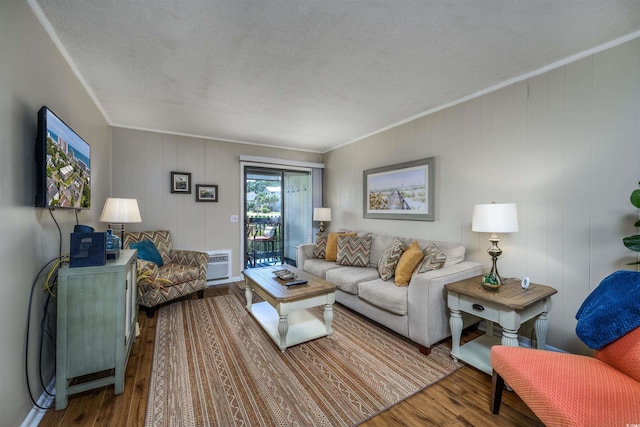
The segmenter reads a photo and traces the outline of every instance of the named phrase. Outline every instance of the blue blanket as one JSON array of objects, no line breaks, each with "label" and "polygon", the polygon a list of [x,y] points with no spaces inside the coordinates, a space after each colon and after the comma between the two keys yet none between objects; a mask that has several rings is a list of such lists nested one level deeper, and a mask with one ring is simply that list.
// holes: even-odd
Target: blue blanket
[{"label": "blue blanket", "polygon": [[599,349],[616,340],[640,325],[640,272],[622,270],[614,273],[605,278],[591,294],[585,300],[576,315],[577,322],[576,331],[579,338],[588,346],[593,349]]}]

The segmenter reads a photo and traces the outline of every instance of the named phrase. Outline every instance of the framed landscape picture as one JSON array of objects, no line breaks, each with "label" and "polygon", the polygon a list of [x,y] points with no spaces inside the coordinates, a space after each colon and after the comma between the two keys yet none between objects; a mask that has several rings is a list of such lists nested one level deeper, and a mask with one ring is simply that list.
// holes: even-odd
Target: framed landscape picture
[{"label": "framed landscape picture", "polygon": [[191,194],[191,173],[183,172],[175,172],[171,171],[171,193],[176,193]]},{"label": "framed landscape picture", "polygon": [[395,219],[431,221],[435,221],[434,190],[434,157],[367,170],[363,171],[363,184],[364,194],[363,217],[377,219]]},{"label": "framed landscape picture", "polygon": [[196,202],[218,202],[218,185],[204,185],[196,184]]}]

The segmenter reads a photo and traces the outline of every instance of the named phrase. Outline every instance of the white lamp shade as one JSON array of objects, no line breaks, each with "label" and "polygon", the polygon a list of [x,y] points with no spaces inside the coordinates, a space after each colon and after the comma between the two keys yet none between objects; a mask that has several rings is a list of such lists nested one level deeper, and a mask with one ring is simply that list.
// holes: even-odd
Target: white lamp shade
[{"label": "white lamp shade", "polygon": [[493,203],[491,204],[479,204],[474,206],[472,221],[472,231],[477,232],[500,233],[504,233],[519,232],[516,203],[498,204]]},{"label": "white lamp shade", "polygon": [[313,216],[313,220],[316,221],[331,221],[331,208],[314,208]]},{"label": "white lamp shade", "polygon": [[141,222],[141,217],[137,201],[136,199],[112,198],[108,198],[105,204],[100,218],[100,222],[121,224],[126,223],[137,223]]}]

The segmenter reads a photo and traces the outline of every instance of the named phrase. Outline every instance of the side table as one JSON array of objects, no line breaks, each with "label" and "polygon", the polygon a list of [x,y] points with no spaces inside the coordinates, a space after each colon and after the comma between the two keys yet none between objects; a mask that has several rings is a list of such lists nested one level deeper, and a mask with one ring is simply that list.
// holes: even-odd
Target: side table
[{"label": "side table", "polygon": [[[523,289],[519,280],[509,280],[497,290],[487,290],[482,285],[482,276],[474,277],[445,285],[448,294],[447,299],[450,312],[450,327],[452,334],[452,346],[451,355],[454,360],[461,360],[491,375],[492,369],[490,362],[490,347],[497,344],[512,346],[518,346],[518,331],[522,323],[535,318],[535,329],[538,349],[545,349],[549,326],[547,314],[550,297],[558,291],[552,287],[531,283],[528,289]],[[487,333],[460,347],[460,339],[463,325],[462,311],[481,318],[487,321]],[[502,328],[502,339],[493,335],[493,322],[498,322]]]}]

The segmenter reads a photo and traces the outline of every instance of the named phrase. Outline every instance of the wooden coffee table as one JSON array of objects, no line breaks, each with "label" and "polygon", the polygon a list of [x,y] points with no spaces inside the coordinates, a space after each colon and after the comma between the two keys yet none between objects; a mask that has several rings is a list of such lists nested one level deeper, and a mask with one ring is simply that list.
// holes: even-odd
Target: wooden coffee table
[{"label": "wooden coffee table", "polygon": [[[245,284],[246,308],[271,337],[282,352],[288,347],[318,338],[331,335],[332,331],[331,326],[333,315],[333,305],[335,301],[335,286],[331,283],[291,266],[285,265],[278,265],[244,270]],[[308,280],[306,284],[287,288],[285,281],[276,278],[273,270],[286,269],[296,274],[298,279]],[[324,324],[305,309],[324,304]],[[253,304],[253,291],[266,301]]]}]

